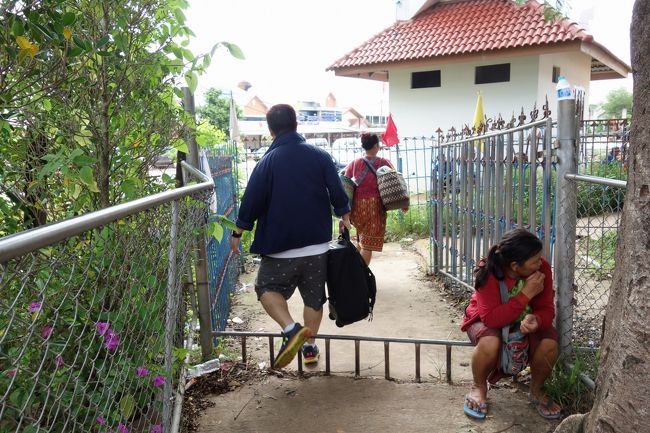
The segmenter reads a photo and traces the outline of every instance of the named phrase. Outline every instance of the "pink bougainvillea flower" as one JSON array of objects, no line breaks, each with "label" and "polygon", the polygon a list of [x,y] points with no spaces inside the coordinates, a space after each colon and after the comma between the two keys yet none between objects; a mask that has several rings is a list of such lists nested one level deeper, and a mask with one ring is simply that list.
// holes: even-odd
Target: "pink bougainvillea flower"
[{"label": "pink bougainvillea flower", "polygon": [[101,425],[105,425],[106,423],[106,421],[104,417],[100,415],[96,418],[96,422]]},{"label": "pink bougainvillea flower", "polygon": [[129,433],[129,429],[124,424],[120,423],[119,423],[117,428],[120,433]]},{"label": "pink bougainvillea flower", "polygon": [[42,330],[41,335],[43,339],[47,340],[51,335],[54,329],[52,326],[47,325],[42,328]]},{"label": "pink bougainvillea flower", "polygon": [[16,376],[17,374],[17,370],[9,370],[4,373],[7,375],[7,376],[12,378]]},{"label": "pink bougainvillea flower", "polygon": [[98,335],[103,335],[109,330],[110,324],[109,322],[97,322],[96,326],[97,332],[100,334]]},{"label": "pink bougainvillea flower", "polygon": [[57,369],[59,369],[65,366],[65,363],[62,356],[60,354],[56,356],[55,361],[55,365]]},{"label": "pink bougainvillea flower", "polygon": [[148,375],[149,371],[146,367],[138,367],[136,370],[137,376],[140,377],[144,377]]},{"label": "pink bougainvillea flower", "polygon": [[104,347],[110,351],[112,351],[116,350],[119,345],[120,339],[118,334],[113,331],[109,329],[104,336]]},{"label": "pink bougainvillea flower", "polygon": [[151,426],[149,433],[161,433],[163,432],[162,427],[160,424],[156,424]]},{"label": "pink bougainvillea flower", "polygon": [[28,310],[30,313],[34,313],[39,311],[41,308],[42,304],[39,302],[34,301],[29,305]]},{"label": "pink bougainvillea flower", "polygon": [[163,376],[157,375],[159,376],[155,376],[152,381],[154,386],[159,387],[165,383],[165,379]]}]

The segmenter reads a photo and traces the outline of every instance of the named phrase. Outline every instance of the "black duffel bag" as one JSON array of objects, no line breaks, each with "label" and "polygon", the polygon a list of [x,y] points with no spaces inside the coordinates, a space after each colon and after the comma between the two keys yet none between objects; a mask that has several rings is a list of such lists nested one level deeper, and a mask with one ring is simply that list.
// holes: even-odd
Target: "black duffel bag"
[{"label": "black duffel bag", "polygon": [[346,227],[340,237],[331,243],[328,255],[327,284],[330,319],[335,320],[336,326],[341,327],[367,318],[372,319],[372,311],[375,303],[376,293],[376,284],[374,275],[350,240],[349,231]]}]

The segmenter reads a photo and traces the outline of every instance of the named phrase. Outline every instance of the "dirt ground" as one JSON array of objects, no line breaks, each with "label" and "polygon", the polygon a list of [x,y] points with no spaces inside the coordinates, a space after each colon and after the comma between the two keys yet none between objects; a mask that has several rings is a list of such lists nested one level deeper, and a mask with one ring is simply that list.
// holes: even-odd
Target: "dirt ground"
[{"label": "dirt ground", "polygon": [[[354,342],[332,340],[330,352],[332,376],[324,376],[324,359],[314,368],[306,368],[303,376],[297,375],[297,358],[286,368],[279,372],[268,371],[269,351],[267,339],[249,339],[247,369],[255,370],[256,374],[220,388],[218,395],[207,396],[208,404],[198,413],[198,432],[319,433],[389,432],[518,433],[530,432],[539,433],[552,432],[558,423],[542,419],[527,401],[524,385],[502,380],[498,388],[489,392],[489,417],[481,422],[468,418],[461,409],[471,375],[469,364],[472,348],[454,347],[452,353],[452,385],[445,382],[445,349],[441,346],[421,346],[421,383],[414,383],[415,371],[414,345],[393,343],[390,347],[390,380],[384,379],[384,347],[382,343],[362,342],[360,352],[361,378],[354,378]],[[373,257],[371,267],[377,278],[378,293],[373,320],[360,322],[339,329],[325,314],[319,334],[327,334],[465,340],[467,336],[458,329],[462,312],[448,301],[437,282],[425,276],[424,269],[427,242],[419,242],[414,245],[386,244],[384,252]],[[252,272],[241,276],[242,287],[237,293],[230,319],[234,329],[278,333],[279,328],[263,311],[255,297]],[[295,320],[302,322],[302,301],[296,293],[290,301],[290,310]],[[323,352],[323,341],[317,341]]]}]

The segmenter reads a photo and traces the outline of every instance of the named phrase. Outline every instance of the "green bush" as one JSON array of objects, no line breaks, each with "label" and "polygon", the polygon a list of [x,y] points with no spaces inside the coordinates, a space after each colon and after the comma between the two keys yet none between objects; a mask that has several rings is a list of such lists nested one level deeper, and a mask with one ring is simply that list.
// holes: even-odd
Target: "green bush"
[{"label": "green bush", "polygon": [[[577,195],[577,214],[578,218],[608,213],[621,211],[624,203],[625,189],[583,182],[578,182]],[[582,169],[580,174],[588,174],[593,176],[623,180],[627,180],[627,174],[618,163],[595,163]]]},{"label": "green bush", "polygon": [[428,210],[426,206],[410,207],[406,213],[399,211],[388,211],[385,240],[389,242],[400,240],[405,237],[424,238],[429,237],[429,221]]},{"label": "green bush", "polygon": [[593,380],[596,376],[599,359],[599,353],[596,352],[592,354],[583,352],[574,351],[574,356],[569,365],[560,361],[555,365],[550,378],[546,380],[545,388],[548,396],[562,406],[565,413],[569,414],[589,412],[593,404],[594,392],[582,381],[581,376],[585,375]]}]

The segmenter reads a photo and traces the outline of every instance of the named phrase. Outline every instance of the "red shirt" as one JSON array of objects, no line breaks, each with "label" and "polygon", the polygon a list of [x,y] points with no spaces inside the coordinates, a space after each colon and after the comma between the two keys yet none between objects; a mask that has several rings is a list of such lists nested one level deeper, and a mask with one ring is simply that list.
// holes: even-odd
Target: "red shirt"
[{"label": "red shirt", "polygon": [[[463,332],[473,323],[480,320],[489,328],[501,328],[515,321],[524,310],[528,303],[538,320],[540,330],[551,327],[555,316],[554,293],[551,266],[543,257],[540,271],[545,275],[543,291],[530,300],[522,291],[510,299],[506,304],[501,303],[499,283],[495,276],[490,273],[485,284],[473,292],[461,326]],[[508,291],[512,290],[517,281],[506,276],[505,280]]]},{"label": "red shirt", "polygon": [[[354,198],[359,199],[378,197],[380,196],[375,175],[372,173],[363,161],[364,157],[358,158],[348,164],[345,171],[345,176],[356,179],[360,177],[363,172],[367,172],[362,180],[361,184],[356,188]],[[380,157],[376,157],[372,163],[375,170],[376,170],[383,166],[393,167],[389,160]]]}]

